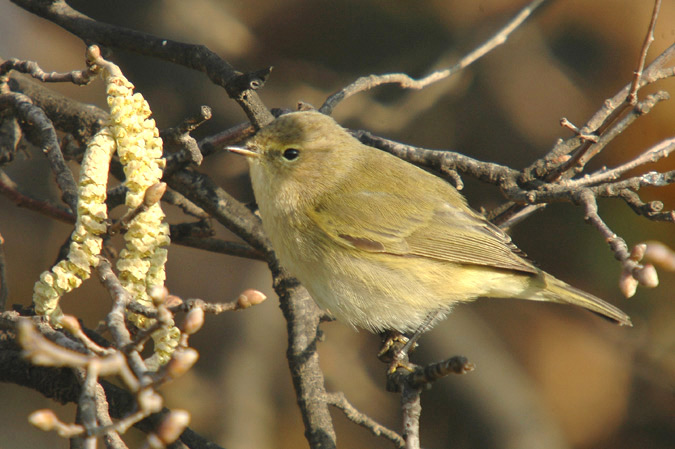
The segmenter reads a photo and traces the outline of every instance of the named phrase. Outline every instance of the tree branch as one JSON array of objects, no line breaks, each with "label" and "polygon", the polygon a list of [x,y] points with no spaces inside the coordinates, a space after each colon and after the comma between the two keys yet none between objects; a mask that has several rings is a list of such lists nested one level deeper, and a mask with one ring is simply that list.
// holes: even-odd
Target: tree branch
[{"label": "tree branch", "polygon": [[372,75],[361,77],[346,87],[328,97],[323,105],[319,108],[319,112],[330,115],[339,102],[361,92],[386,84],[398,84],[401,88],[419,90],[439,81],[447,78],[465,68],[488,53],[506,42],[508,38],[545,0],[533,0],[527,5],[509,22],[504,27],[488,40],[466,55],[458,62],[450,68],[432,73],[420,79],[416,80],[404,73],[397,73],[378,75]]},{"label": "tree branch", "polygon": [[268,70],[245,74],[237,71],[228,63],[203,45],[194,45],[161,38],[137,31],[97,21],[92,19],[70,7],[64,0],[47,1],[43,0],[11,0],[17,5],[60,26],[71,33],[81,38],[88,45],[94,43],[113,48],[119,48],[154,57],[187,67],[204,73],[217,85],[224,87],[229,97],[235,100],[242,108],[251,122],[259,128],[272,121],[273,117],[254,91],[263,85],[268,74]]},{"label": "tree branch", "polygon": [[299,406],[305,427],[305,435],[311,448],[331,449],[336,447],[336,437],[328,407],[323,374],[319,365],[317,346],[320,336],[319,324],[323,315],[305,289],[295,279],[290,277],[275,264],[271,264],[275,291],[279,297],[281,308],[287,323],[288,341],[287,358]]},{"label": "tree branch", "polygon": [[396,447],[401,449],[405,448],[405,440],[397,433],[392,430],[385,427],[378,423],[367,415],[359,411],[350,403],[342,392],[335,392],[331,393],[326,393],[326,402],[341,410],[349,420],[371,431],[376,436],[382,436],[392,442]]}]

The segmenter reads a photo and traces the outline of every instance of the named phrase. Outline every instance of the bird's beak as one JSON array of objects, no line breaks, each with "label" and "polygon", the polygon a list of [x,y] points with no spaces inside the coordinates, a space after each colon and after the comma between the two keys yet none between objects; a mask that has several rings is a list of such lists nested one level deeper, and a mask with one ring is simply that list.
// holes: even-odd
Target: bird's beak
[{"label": "bird's beak", "polygon": [[256,158],[260,157],[260,154],[244,147],[229,146],[231,147],[226,147],[226,150],[243,156]]}]

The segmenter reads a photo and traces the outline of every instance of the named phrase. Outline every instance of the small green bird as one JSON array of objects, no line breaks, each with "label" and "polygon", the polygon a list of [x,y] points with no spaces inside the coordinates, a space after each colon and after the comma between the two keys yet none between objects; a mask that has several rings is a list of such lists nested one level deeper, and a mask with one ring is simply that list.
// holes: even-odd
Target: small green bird
[{"label": "small green bird", "polygon": [[261,130],[242,148],[229,148],[234,152],[247,156],[253,187],[265,230],[281,264],[303,284],[317,303],[340,321],[375,332],[394,331],[409,333],[434,324],[447,315],[455,304],[483,297],[517,298],[578,305],[624,325],[632,325],[629,317],[613,305],[567,284],[535,267],[511,241],[510,237],[468,206],[463,196],[452,186],[441,179],[396,157],[361,143],[329,117],[313,110],[284,114]]}]

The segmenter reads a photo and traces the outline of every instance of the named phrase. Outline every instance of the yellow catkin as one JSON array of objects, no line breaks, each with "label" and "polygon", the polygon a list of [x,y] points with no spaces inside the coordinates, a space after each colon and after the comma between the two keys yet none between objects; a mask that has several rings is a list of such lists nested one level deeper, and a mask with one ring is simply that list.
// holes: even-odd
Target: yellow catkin
[{"label": "yellow catkin", "polygon": [[[48,316],[56,325],[62,315],[58,302],[62,295],[78,287],[91,273],[91,268],[96,266],[102,246],[101,234],[106,232],[107,209],[105,204],[108,174],[111,157],[117,151],[126,176],[125,184],[128,189],[126,204],[132,210],[142,203],[146,190],[161,179],[165,164],[161,140],[149,107],[142,95],[133,93],[133,85],[124,78],[117,67],[111,64],[102,68],[102,74],[106,84],[107,100],[110,110],[110,121],[92,140],[88,146],[83,160],[79,182],[77,220],[68,257],[44,273],[35,284],[33,300],[37,313]],[[120,253],[117,265],[120,280],[125,289],[141,304],[152,307],[152,301],[147,294],[151,288],[164,286],[169,228],[160,204],[156,203],[136,216],[131,222],[125,235],[126,246]],[[148,362],[149,367],[155,368],[169,360],[179,340],[180,332],[172,323],[152,334],[155,345],[155,355]],[[146,328],[154,324],[154,320],[131,313],[128,318],[139,328]]]},{"label": "yellow catkin", "polygon": [[87,147],[83,158],[78,189],[77,218],[67,258],[59,262],[49,271],[44,272],[34,286],[33,302],[35,306],[36,313],[47,316],[53,323],[57,324],[62,314],[59,304],[60,297],[80,286],[83,281],[90,277],[92,267],[96,267],[102,246],[102,239],[100,235],[106,231],[107,208],[105,204],[108,174],[111,157],[115,149],[115,143],[109,128],[103,128],[96,134]]},{"label": "yellow catkin", "polygon": [[[133,210],[142,203],[145,192],[149,187],[160,181],[165,164],[162,154],[162,143],[148,104],[140,94],[133,94],[133,85],[121,77],[107,76],[108,103],[111,113],[111,129],[117,145],[117,151],[126,176],[125,184],[128,190],[126,205]],[[164,214],[158,202],[140,214],[131,222],[125,235],[126,246],[120,253],[117,265],[121,283],[134,297],[136,301],[149,307],[154,306],[147,293],[152,287],[163,286],[165,278],[166,248],[170,244],[168,224],[164,220]],[[155,345],[155,362],[162,365],[168,361],[178,343],[180,332],[174,325],[163,328],[152,334]],[[155,322],[139,314],[129,314],[130,321],[140,328],[147,328]]]}]

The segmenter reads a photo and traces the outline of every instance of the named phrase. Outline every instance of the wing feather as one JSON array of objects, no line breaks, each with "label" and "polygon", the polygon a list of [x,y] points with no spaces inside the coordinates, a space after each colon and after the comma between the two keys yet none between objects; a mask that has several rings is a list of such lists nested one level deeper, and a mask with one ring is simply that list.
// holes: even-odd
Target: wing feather
[{"label": "wing feather", "polygon": [[435,197],[431,198],[412,195],[402,195],[373,190],[350,193],[342,192],[338,195],[326,198],[313,209],[310,216],[314,223],[336,242],[360,251],[385,253],[410,257],[422,257],[454,263],[480,265],[531,273],[539,271],[511,241],[510,237],[465,205],[459,193],[452,191],[457,200],[451,205],[446,199]]}]

